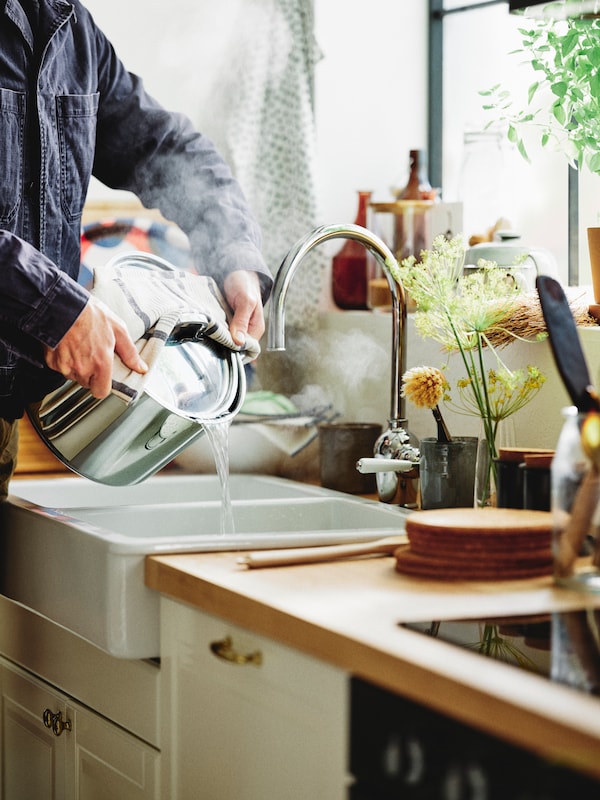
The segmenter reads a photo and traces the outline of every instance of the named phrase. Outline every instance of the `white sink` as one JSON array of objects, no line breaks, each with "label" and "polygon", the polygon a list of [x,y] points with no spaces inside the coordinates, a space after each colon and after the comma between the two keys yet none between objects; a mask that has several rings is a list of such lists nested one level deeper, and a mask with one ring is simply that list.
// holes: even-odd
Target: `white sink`
[{"label": "white sink", "polygon": [[[204,475],[164,473],[136,485],[118,487],[96,483],[74,476],[55,479],[15,480],[11,485],[11,490],[14,495],[28,500],[40,506],[68,509],[75,507],[92,506],[142,505],[147,503],[220,501],[222,496],[222,485],[216,474]],[[324,490],[318,487],[263,475],[231,475],[229,479],[230,494],[233,500],[269,499],[314,496],[323,496]]]},{"label": "white sink", "polygon": [[159,656],[159,596],[144,585],[144,557],[152,553],[261,549],[366,540],[397,534],[404,528],[405,511],[336,492],[270,476],[231,475],[230,484],[235,532],[221,532],[221,485],[216,475],[174,475],[161,475],[129,488],[98,485],[77,477],[12,482],[10,498],[2,507],[0,592],[60,624],[119,658],[147,658]]}]

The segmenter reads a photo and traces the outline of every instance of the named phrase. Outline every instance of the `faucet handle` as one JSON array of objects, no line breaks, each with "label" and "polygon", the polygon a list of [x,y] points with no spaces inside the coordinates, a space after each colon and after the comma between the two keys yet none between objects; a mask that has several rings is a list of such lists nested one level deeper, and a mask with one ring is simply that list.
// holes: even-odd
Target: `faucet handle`
[{"label": "faucet handle", "polygon": [[[377,490],[380,501],[387,503],[395,502],[401,482],[400,475],[414,469],[417,477],[420,458],[420,451],[410,443],[410,435],[402,424],[405,420],[391,419],[387,430],[382,433],[375,444],[373,460],[381,462],[381,468],[376,471]],[[400,465],[405,461],[411,464],[408,469],[397,469],[396,465]],[[384,468],[384,463],[390,464]]]},{"label": "faucet handle", "polygon": [[386,472],[408,472],[416,466],[416,463],[408,460],[380,457],[360,458],[356,463],[356,468],[359,472],[364,474]]}]

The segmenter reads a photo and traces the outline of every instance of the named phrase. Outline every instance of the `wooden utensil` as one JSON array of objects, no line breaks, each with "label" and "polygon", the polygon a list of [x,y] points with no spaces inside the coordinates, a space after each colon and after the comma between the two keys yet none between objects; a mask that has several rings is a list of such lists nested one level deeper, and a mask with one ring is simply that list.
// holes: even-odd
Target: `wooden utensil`
[{"label": "wooden utensil", "polygon": [[246,553],[238,557],[237,562],[250,568],[258,568],[324,562],[353,557],[368,555],[379,556],[392,555],[399,546],[406,543],[407,539],[405,533],[397,536],[368,542],[346,543],[342,544],[284,549],[273,551],[255,551]]},{"label": "wooden utensil", "polygon": [[[581,430],[581,444],[584,451],[591,461],[591,465],[578,489],[574,500],[570,517],[560,538],[556,564],[558,573],[564,577],[570,575],[574,564],[580,553],[584,541],[589,532],[593,516],[600,500],[600,414],[596,411],[590,411],[585,418]],[[597,567],[600,559],[600,552],[597,540],[594,555],[594,562]]]},{"label": "wooden utensil", "polygon": [[[594,512],[600,499],[600,400],[591,380],[575,322],[567,299],[559,282],[547,275],[539,275],[535,281],[547,330],[556,365],[572,401],[580,412],[588,412],[582,427],[581,438],[582,446],[592,463],[576,494],[570,518],[560,539],[559,548],[556,564],[558,573],[564,576],[569,575],[585,538],[588,534]],[[597,544],[594,561],[597,565],[600,558]]]}]

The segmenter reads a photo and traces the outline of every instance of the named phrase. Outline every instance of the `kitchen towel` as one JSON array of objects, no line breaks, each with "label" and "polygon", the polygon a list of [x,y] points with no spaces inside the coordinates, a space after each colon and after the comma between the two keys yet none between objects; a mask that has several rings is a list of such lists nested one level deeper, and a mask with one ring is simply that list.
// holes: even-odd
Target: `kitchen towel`
[{"label": "kitchen towel", "polygon": [[[103,302],[124,321],[141,357],[147,362],[150,371],[159,357],[163,347],[182,318],[203,324],[203,335],[234,351],[241,353],[244,361],[254,360],[260,354],[260,346],[256,340],[248,335],[244,347],[238,346],[233,340],[229,331],[225,303],[216,284],[212,278],[176,269],[157,257],[148,258],[146,254],[127,253],[113,259],[105,265],[93,269],[92,295]],[[141,375],[128,369],[116,354],[113,375],[113,393],[128,402],[135,400],[143,390],[148,373]]]},{"label": "kitchen towel", "polygon": [[[274,273],[288,251],[302,238],[318,225],[314,95],[314,71],[321,54],[314,37],[313,0],[224,0],[223,13],[229,12],[231,25],[222,47],[223,61],[212,94],[206,101],[206,118],[200,120],[201,127],[214,138],[226,156],[262,229],[264,258]],[[330,256],[318,247],[305,258],[289,287],[286,306],[286,324],[310,332],[316,323],[324,275]]]}]

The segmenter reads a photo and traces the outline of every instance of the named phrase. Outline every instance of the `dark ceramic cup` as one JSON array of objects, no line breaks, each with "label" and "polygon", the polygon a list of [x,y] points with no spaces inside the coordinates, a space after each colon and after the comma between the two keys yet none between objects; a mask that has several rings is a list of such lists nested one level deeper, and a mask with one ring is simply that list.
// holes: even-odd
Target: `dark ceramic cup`
[{"label": "dark ceramic cup", "polygon": [[382,425],[377,423],[333,422],[319,425],[320,475],[322,487],[354,494],[371,494],[376,492],[376,480],[374,474],[363,474],[357,471],[356,463],[360,458],[373,456],[375,443],[382,432]]}]

